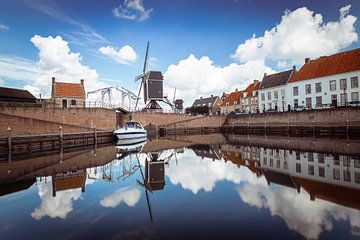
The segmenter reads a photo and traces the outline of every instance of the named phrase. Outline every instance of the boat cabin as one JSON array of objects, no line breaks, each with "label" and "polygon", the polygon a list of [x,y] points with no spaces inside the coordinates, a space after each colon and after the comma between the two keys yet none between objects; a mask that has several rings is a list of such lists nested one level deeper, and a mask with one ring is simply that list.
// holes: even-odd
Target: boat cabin
[{"label": "boat cabin", "polygon": [[139,122],[131,121],[133,122],[128,122],[125,124],[125,128],[132,128],[139,129],[143,129],[143,127],[141,123]]}]

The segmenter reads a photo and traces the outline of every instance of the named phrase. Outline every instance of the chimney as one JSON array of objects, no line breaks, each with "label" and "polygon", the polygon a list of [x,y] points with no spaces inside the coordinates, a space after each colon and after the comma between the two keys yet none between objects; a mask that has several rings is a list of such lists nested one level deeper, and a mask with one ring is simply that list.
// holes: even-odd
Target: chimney
[{"label": "chimney", "polygon": [[306,64],[310,62],[310,58],[305,58],[305,64]]},{"label": "chimney", "polygon": [[238,88],[237,89],[236,87],[235,92],[238,92]]},{"label": "chimney", "polygon": [[292,70],[295,71],[296,71],[296,66],[294,64]]},{"label": "chimney", "polygon": [[211,97],[213,97],[213,94],[211,94]]},{"label": "chimney", "polygon": [[84,86],[84,79],[81,79],[80,81],[82,86]]},{"label": "chimney", "polygon": [[200,96],[200,99],[202,99],[202,96]]},{"label": "chimney", "polygon": [[54,85],[55,81],[55,77],[52,77],[52,82]]},{"label": "chimney", "polygon": [[267,73],[265,71],[264,73],[264,77],[266,77]]},{"label": "chimney", "polygon": [[253,84],[255,85],[259,83],[259,80],[254,80],[254,83]]}]

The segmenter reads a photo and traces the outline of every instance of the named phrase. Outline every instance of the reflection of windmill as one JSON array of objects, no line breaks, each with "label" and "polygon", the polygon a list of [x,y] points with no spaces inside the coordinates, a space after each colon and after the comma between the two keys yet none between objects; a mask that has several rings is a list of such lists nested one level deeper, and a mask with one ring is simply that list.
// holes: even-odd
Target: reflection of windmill
[{"label": "reflection of windmill", "polygon": [[[159,101],[165,102],[165,103],[170,105],[173,109],[173,104],[164,96],[163,91],[163,74],[159,71],[147,71],[148,60],[149,56],[149,42],[148,40],[146,51],[144,63],[143,70],[142,74],[136,77],[135,81],[141,80],[138,95],[138,100],[142,89],[143,91],[143,98],[146,105],[144,109],[151,111],[162,111],[162,109],[158,102]],[[135,107],[137,107],[138,101],[137,99]]]}]

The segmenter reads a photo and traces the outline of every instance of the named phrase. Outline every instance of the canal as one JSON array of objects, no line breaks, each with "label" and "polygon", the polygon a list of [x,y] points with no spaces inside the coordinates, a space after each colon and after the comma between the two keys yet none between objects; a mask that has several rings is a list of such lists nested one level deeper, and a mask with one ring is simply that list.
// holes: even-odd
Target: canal
[{"label": "canal", "polygon": [[123,146],[110,144],[48,152],[23,154],[1,154],[0,161],[0,239],[189,239],[360,239],[360,140],[275,137],[210,134],[212,135],[178,136],[149,140],[135,145]]}]

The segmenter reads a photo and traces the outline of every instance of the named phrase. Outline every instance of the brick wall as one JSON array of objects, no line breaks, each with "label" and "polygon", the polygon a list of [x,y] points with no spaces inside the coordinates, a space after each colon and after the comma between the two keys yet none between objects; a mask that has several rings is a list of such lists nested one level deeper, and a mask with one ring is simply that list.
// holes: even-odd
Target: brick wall
[{"label": "brick wall", "polygon": [[187,120],[195,118],[194,116],[184,114],[168,113],[149,113],[135,112],[137,113],[133,113],[125,114],[122,118],[122,122],[118,125],[122,126],[128,121],[130,120],[137,121],[141,122],[144,126],[153,125],[165,125],[170,124],[175,122]]},{"label": "brick wall", "polygon": [[101,108],[73,108],[69,109],[51,108],[47,108],[25,107],[22,108],[18,107],[4,107],[0,109],[0,113],[21,117],[32,118],[36,120],[40,120],[52,122],[60,124],[66,124],[75,125],[81,127],[90,128],[95,125],[97,129],[102,130],[110,130],[115,128],[116,124],[116,114],[114,110],[107,109]]},{"label": "brick wall", "polygon": [[170,124],[166,127],[220,127],[225,123],[226,117],[227,116],[203,116],[205,117],[201,117],[190,119],[187,121],[176,122],[172,124]]},{"label": "brick wall", "polygon": [[93,129],[67,124],[61,124],[53,122],[23,117],[16,116],[0,113],[0,136],[7,136],[7,128],[10,127],[12,135],[30,135],[52,133],[59,133],[60,131],[59,127],[62,126],[64,133],[79,132],[91,131]]}]

